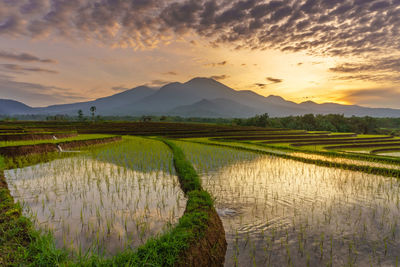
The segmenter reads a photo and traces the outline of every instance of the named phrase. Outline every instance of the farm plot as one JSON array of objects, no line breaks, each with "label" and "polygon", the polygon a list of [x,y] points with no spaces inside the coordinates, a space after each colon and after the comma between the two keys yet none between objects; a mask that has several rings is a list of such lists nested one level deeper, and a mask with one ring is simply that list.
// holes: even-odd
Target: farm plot
[{"label": "farm plot", "polygon": [[400,183],[397,179],[338,169],[321,167],[276,157],[218,147],[184,142],[176,142],[184,151],[186,155],[201,175],[203,186],[216,198],[215,203],[225,228],[228,245],[225,266],[388,266],[395,266],[398,262],[398,252],[400,248],[399,234],[400,196]]},{"label": "farm plot", "polygon": [[115,135],[97,134],[80,134],[82,135],[70,136],[72,137],[58,138],[53,138],[49,140],[44,139],[34,140],[36,139],[31,140],[9,141],[0,141],[0,147],[18,146],[33,145],[48,143],[60,143],[70,141],[80,141],[85,140],[98,139],[110,137],[112,137]]},{"label": "farm plot", "polygon": [[159,141],[139,138],[129,137],[120,143],[91,150],[83,155],[54,161],[24,168],[4,171],[10,191],[15,200],[20,202],[23,207],[24,214],[31,218],[38,229],[50,231],[55,239],[58,248],[67,248],[71,254],[97,254],[107,256],[113,255],[120,251],[137,247],[143,244],[150,238],[162,233],[173,226],[183,214],[186,204],[186,198],[181,190],[174,170],[171,151]]},{"label": "farm plot", "polygon": [[384,156],[396,157],[400,157],[400,148],[399,151],[387,152],[380,152],[377,154]]},{"label": "farm plot", "polygon": [[329,163],[347,164],[351,165],[364,166],[400,170],[400,164],[396,162],[392,162],[389,160],[383,160],[376,158],[372,155],[366,159],[347,157],[345,157],[350,155],[344,155],[339,153],[334,155],[326,154],[328,155],[312,153],[311,151],[301,151],[279,150],[279,147],[265,145],[264,143],[240,142],[221,142],[215,141],[211,139],[204,138],[202,139],[190,139],[187,141],[198,142],[205,144],[227,145],[235,148],[249,150],[259,151],[277,155],[284,155],[291,156],[304,159],[308,159],[322,161]]}]

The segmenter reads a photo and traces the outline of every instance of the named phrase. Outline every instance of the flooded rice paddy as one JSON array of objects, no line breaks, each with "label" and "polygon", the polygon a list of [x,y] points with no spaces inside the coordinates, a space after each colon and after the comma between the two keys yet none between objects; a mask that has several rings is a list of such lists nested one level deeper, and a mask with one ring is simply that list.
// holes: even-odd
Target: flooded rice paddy
[{"label": "flooded rice paddy", "polygon": [[177,142],[198,171],[201,176],[203,185],[215,198],[217,210],[224,224],[228,245],[225,266],[398,266],[400,246],[400,184],[397,179],[338,169],[324,167],[248,152],[183,142]]},{"label": "flooded rice paddy", "polygon": [[321,160],[331,162],[347,164],[351,164],[363,166],[368,166],[381,168],[396,169],[400,169],[400,164],[394,164],[377,162],[365,160],[352,159],[346,158],[334,157],[330,157],[321,155],[304,153],[297,152],[293,152],[289,155],[299,157],[316,160]]},{"label": "flooded rice paddy", "polygon": [[396,157],[400,157],[400,151],[396,152],[391,152],[379,153],[379,155],[386,156]]},{"label": "flooded rice paddy", "polygon": [[[225,144],[243,148],[248,148],[256,150],[263,151],[276,154],[287,155],[304,158],[316,160],[320,160],[337,163],[350,164],[375,167],[393,169],[400,169],[400,164],[395,164],[376,162],[367,160],[355,159],[327,156],[315,154],[300,152],[292,152],[284,151],[276,152],[280,150],[278,150],[268,147],[263,146],[256,143],[255,144],[247,143],[229,142],[225,143],[221,142],[211,142],[209,143],[221,144]],[[383,153],[378,155],[384,155]],[[369,155],[369,150],[368,153]]]},{"label": "flooded rice paddy", "polygon": [[176,223],[183,213],[186,205],[186,200],[181,190],[174,170],[171,151],[161,142],[138,138],[127,138],[124,142],[107,146],[70,158],[55,160],[51,162],[5,172],[6,177],[11,193],[15,200],[20,202],[23,207],[24,214],[32,218],[37,228],[51,231],[55,238],[57,248],[66,247],[73,253],[96,253],[107,256],[112,255],[124,249],[134,248],[145,243],[147,239],[161,233]]}]

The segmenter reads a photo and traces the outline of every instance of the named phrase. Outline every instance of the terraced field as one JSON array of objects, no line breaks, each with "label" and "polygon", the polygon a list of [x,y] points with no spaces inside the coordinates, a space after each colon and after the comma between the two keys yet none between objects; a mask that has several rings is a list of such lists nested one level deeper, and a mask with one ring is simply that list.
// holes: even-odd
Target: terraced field
[{"label": "terraced field", "polygon": [[75,123],[68,124],[69,133],[62,132],[68,127],[65,123],[31,122],[0,125],[0,233],[0,265],[45,266],[305,266],[397,266],[400,246],[400,179],[400,138],[389,136],[358,135],[351,133],[314,132],[199,124],[157,123],[110,123],[86,125]]}]

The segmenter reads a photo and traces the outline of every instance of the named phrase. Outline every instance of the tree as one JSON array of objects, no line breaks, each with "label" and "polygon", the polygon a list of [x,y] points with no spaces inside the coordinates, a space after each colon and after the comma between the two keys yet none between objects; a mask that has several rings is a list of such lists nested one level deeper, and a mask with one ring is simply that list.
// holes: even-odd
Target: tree
[{"label": "tree", "polygon": [[79,121],[83,121],[83,112],[80,108],[80,110],[78,110],[78,119]]},{"label": "tree", "polygon": [[91,114],[92,118],[93,122],[94,121],[96,109],[96,106],[91,106],[90,109]]}]

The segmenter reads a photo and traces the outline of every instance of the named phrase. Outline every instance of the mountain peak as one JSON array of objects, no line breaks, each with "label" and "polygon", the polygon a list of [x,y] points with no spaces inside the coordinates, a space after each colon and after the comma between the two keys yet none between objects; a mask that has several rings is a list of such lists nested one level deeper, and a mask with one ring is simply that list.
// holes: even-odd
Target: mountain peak
[{"label": "mountain peak", "polygon": [[280,96],[273,95],[269,95],[267,98],[267,99],[276,100],[283,101],[287,101],[285,99]]},{"label": "mountain peak", "polygon": [[221,83],[211,78],[203,77],[195,77],[184,84],[197,84],[202,85],[217,84],[221,84]]},{"label": "mountain peak", "polygon": [[318,104],[310,100],[307,101],[305,101],[299,104],[309,105]]}]

